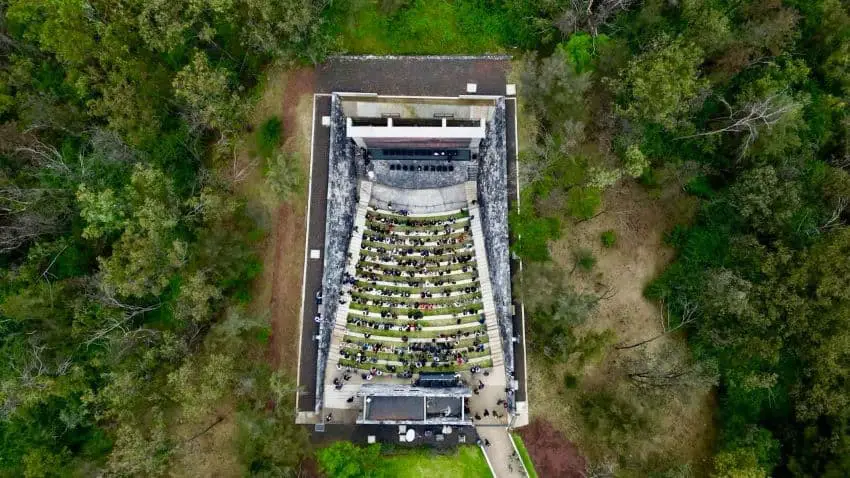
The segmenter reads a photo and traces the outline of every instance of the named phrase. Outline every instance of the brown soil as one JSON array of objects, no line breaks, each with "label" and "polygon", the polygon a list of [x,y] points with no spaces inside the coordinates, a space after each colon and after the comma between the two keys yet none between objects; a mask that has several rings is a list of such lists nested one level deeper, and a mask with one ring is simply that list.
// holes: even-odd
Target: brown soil
[{"label": "brown soil", "polygon": [[[232,446],[237,427],[235,413],[231,407],[225,405],[215,413],[211,413],[204,418],[190,423],[177,425],[176,432],[182,443],[177,447],[170,471],[170,476],[177,478],[199,476],[216,478],[221,477],[233,477],[242,475],[244,471]],[[216,425],[206,430],[212,424]],[[223,421],[218,421],[221,416]]]},{"label": "brown soil", "polygon": [[[269,303],[271,318],[270,359],[274,367],[282,367],[291,374],[297,373],[297,363],[299,328],[300,297],[303,262],[303,255],[291,252],[299,249],[299,244],[303,249],[303,239],[305,231],[305,219],[303,213],[295,210],[291,204],[282,204],[278,209],[276,229],[272,238],[274,245],[274,261],[270,264],[272,268],[272,293]],[[282,357],[293,358],[282,363]]]},{"label": "brown soil", "polygon": [[579,451],[575,444],[566,439],[564,435],[550,423],[541,419],[535,419],[529,425],[518,430],[533,462],[535,470],[540,477],[583,478],[585,475],[586,461]]},{"label": "brown soil", "polygon": [[[299,154],[305,176],[304,189],[294,201],[278,204],[275,213],[275,226],[268,239],[263,282],[272,286],[266,303],[270,314],[270,323],[272,331],[269,348],[270,360],[275,367],[281,367],[292,375],[297,373],[298,342],[301,319],[300,315],[303,268],[304,241],[306,222],[306,175],[309,170],[312,103],[312,93],[314,89],[314,69],[303,68],[287,72],[277,77],[270,75],[270,81],[284,82],[284,86],[270,86],[267,95],[258,107],[255,116],[257,122],[263,121],[267,117],[275,114],[282,117],[284,148]],[[305,104],[310,105],[309,113],[305,115]]]},{"label": "brown soil", "polygon": [[[551,246],[554,262],[564,271],[573,270],[575,253],[580,249],[590,249],[598,261],[590,272],[574,271],[568,280],[578,290],[599,294],[609,290],[614,295],[601,301],[593,316],[577,330],[611,331],[615,333],[615,343],[632,343],[652,337],[661,332],[659,305],[646,299],[643,294],[645,287],[664,270],[674,256],[674,251],[663,243],[663,234],[677,223],[687,222],[694,212],[695,201],[681,193],[681,189],[672,185],[661,191],[650,192],[636,183],[628,181],[606,190],[601,213],[589,220],[568,225],[562,238]],[[621,386],[623,379],[617,368],[618,353],[611,344],[605,349],[603,359],[580,370],[567,370],[566,366],[546,367],[532,359],[529,370],[530,404],[533,416],[544,417],[578,446],[590,460],[606,460],[616,456],[628,456],[630,462],[647,464],[663,457],[675,457],[676,461],[689,462],[698,469],[710,453],[714,435],[713,417],[714,399],[710,391],[702,390],[680,395],[655,407],[661,416],[657,434],[650,439],[636,443],[627,450],[609,450],[594,436],[584,432],[574,401],[577,393],[564,393],[563,373],[579,374],[581,390],[589,390]],[[683,335],[669,335],[654,341],[646,347],[651,352],[664,342],[685,349]],[[604,248],[599,237],[606,230],[615,230],[617,241],[613,248]]]}]

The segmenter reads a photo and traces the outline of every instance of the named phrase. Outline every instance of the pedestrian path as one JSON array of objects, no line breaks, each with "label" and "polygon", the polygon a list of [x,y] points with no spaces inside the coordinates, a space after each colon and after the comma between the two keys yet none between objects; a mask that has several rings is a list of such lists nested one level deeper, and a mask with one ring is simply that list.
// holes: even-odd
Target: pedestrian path
[{"label": "pedestrian path", "polygon": [[480,439],[484,444],[484,451],[490,464],[492,470],[496,478],[523,478],[528,476],[518,455],[517,455],[510,436],[506,428],[499,426],[477,426],[476,431]]}]

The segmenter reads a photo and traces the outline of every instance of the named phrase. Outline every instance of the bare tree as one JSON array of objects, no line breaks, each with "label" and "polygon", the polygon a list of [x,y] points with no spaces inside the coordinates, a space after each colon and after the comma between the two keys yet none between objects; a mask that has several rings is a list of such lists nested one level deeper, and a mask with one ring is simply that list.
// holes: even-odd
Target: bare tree
[{"label": "bare tree", "polygon": [[56,193],[61,190],[37,188],[21,188],[11,183],[4,184],[0,176],[0,253],[10,252],[41,237],[58,231],[62,222],[61,212],[55,208],[62,205],[64,201],[58,200]]},{"label": "bare tree", "polygon": [[607,459],[594,463],[588,463],[585,472],[581,473],[584,478],[612,478],[616,476],[617,468],[616,463]]},{"label": "bare tree", "polygon": [[120,333],[119,339],[126,339],[135,344],[136,339],[148,335],[155,335],[154,331],[141,328],[133,327],[133,319],[141,315],[158,309],[162,306],[161,302],[143,306],[134,305],[121,300],[116,296],[113,290],[98,280],[89,289],[88,295],[92,299],[114,309],[118,309],[120,313],[110,315],[100,328],[93,333],[85,343],[87,347],[116,333]]},{"label": "bare tree", "polygon": [[617,13],[627,9],[634,4],[637,0],[571,0],[571,6],[560,14],[555,20],[555,25],[563,34],[571,34],[581,30],[587,30],[594,36],[598,35],[599,28],[604,25]]},{"label": "bare tree", "polygon": [[841,218],[848,205],[848,197],[841,197],[836,199],[833,209],[829,216],[818,229],[822,232],[842,225]]},{"label": "bare tree", "polygon": [[717,384],[717,372],[712,363],[703,363],[694,360],[671,344],[668,343],[651,353],[645,349],[638,353],[629,354],[620,358],[620,365],[627,378],[637,387],[649,389],[688,389],[703,386],[711,386]]},{"label": "bare tree", "polygon": [[726,124],[710,131],[679,137],[675,139],[685,139],[729,133],[737,134],[746,133],[745,139],[741,146],[740,157],[742,157],[758,137],[761,130],[765,128],[769,129],[781,121],[788,114],[800,109],[803,105],[782,91],[762,99],[748,102],[736,110],[724,99],[720,98],[730,114],[726,117],[716,119]]},{"label": "bare tree", "polygon": [[696,322],[700,316],[696,312],[698,311],[698,307],[690,302],[686,302],[682,303],[682,311],[680,319],[674,326],[671,319],[672,316],[669,305],[665,307],[663,299],[659,307],[660,311],[660,319],[662,331],[658,334],[649,338],[630,345],[626,345],[620,344],[614,347],[618,350],[624,350],[636,348],[651,342],[670,333],[674,332],[683,328]]}]

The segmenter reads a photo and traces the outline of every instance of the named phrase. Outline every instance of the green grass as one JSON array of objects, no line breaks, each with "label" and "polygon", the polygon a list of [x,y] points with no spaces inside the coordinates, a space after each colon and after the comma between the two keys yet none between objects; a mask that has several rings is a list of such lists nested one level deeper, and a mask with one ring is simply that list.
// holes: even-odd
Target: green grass
[{"label": "green grass", "polygon": [[402,478],[488,478],[492,476],[482,452],[479,447],[469,445],[459,447],[455,453],[447,454],[438,454],[426,449],[406,451],[390,455],[386,455],[383,459],[387,476]]},{"label": "green grass", "polygon": [[409,331],[387,330],[377,330],[370,327],[359,327],[348,323],[346,329],[351,332],[366,334],[367,333],[378,339],[382,337],[389,337],[400,338],[404,336],[411,338],[438,338],[442,335],[452,335],[460,331],[461,333],[470,332],[470,338],[476,329],[486,333],[486,328],[483,324],[480,328],[471,328],[444,330],[432,331],[434,330]]},{"label": "green grass", "polygon": [[[343,339],[346,343],[356,343],[378,344],[390,347],[397,347],[403,345],[396,342],[388,342],[372,338],[366,339],[362,337],[357,337],[349,335],[345,335]],[[467,347],[474,346],[475,338],[464,338],[460,340],[454,350],[462,349]],[[478,342],[486,344],[490,342],[488,336],[485,335],[477,338]]]},{"label": "green grass", "polygon": [[518,450],[522,461],[527,471],[530,478],[537,478],[537,474],[535,470],[529,454],[520,436],[514,433],[511,433],[511,436],[517,449]]},{"label": "green grass", "polygon": [[[445,280],[450,281],[455,280],[472,279],[477,273],[468,272],[466,273],[459,273],[442,276],[416,277],[415,279],[406,275],[399,277],[395,276],[381,275],[378,280],[385,282],[389,282],[401,284],[399,287],[412,287],[408,285],[411,281],[423,282],[426,280],[432,281],[437,280]],[[364,277],[368,277],[369,272],[367,272],[358,264],[357,269],[358,275],[363,281],[370,282],[370,280]],[[428,288],[423,289],[428,290]]]},{"label": "green grass", "polygon": [[506,50],[500,45],[513,43],[509,40],[513,20],[503,8],[489,0],[409,0],[406,5],[391,11],[381,10],[381,0],[350,0],[332,3],[326,14],[328,30],[348,53],[389,54],[471,54],[500,53]]},{"label": "green grass", "polygon": [[418,295],[409,297],[387,296],[365,292],[352,292],[352,297],[368,300],[375,302],[392,302],[396,308],[401,307],[413,308],[414,304],[425,304],[442,305],[459,303],[464,304],[474,302],[480,302],[481,297],[481,293],[477,292],[466,294],[447,297],[442,297],[422,298]]}]

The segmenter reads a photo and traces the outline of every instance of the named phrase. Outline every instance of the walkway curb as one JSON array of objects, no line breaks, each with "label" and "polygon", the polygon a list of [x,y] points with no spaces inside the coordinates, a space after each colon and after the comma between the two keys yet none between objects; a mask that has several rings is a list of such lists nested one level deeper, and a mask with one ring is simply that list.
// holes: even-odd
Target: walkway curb
[{"label": "walkway curb", "polygon": [[519,461],[521,465],[526,476],[530,476],[529,472],[525,465],[525,463],[514,440],[514,438],[510,430],[506,428],[506,433],[508,434],[508,438],[510,441],[513,447],[517,457],[519,457]]},{"label": "walkway curb", "polygon": [[498,478],[492,463],[490,461],[483,444],[479,444],[479,447],[481,451],[484,456],[492,475],[494,478]]}]

